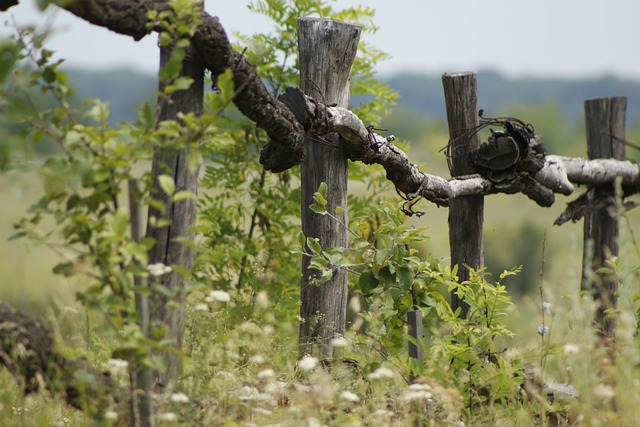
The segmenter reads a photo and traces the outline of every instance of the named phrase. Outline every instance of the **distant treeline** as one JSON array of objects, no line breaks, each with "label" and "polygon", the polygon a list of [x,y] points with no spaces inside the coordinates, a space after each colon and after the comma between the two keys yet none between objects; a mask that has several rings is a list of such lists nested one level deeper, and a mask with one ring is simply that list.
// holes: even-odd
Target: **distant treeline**
[{"label": "distant treeline", "polygon": [[[626,80],[610,76],[598,78],[571,80],[556,78],[508,78],[495,71],[479,71],[478,76],[478,104],[489,116],[498,111],[502,112],[514,106],[550,104],[555,104],[565,115],[567,119],[573,121],[582,119],[584,112],[584,103],[585,99],[614,96],[628,96],[627,122],[631,124],[640,120],[640,81]],[[387,83],[401,95],[399,105],[423,114],[445,118],[444,99],[440,75],[418,74],[407,74],[401,73],[386,79]]]},{"label": "distant treeline", "polygon": [[[478,76],[478,106],[486,111],[487,116],[501,114],[515,106],[552,104],[557,106],[568,120],[575,121],[582,119],[584,100],[591,98],[622,95],[628,97],[628,107],[627,120],[630,125],[640,121],[640,82],[612,77],[572,80],[553,78],[508,78],[495,71],[479,71]],[[100,71],[92,71],[73,69],[68,71],[70,81],[76,84],[78,98],[98,98],[110,102],[112,121],[117,122],[135,118],[136,110],[142,100],[153,102],[157,81],[154,75],[123,69]],[[383,79],[400,94],[399,107],[419,115],[441,119],[445,119],[445,108],[440,75],[399,73]]]}]

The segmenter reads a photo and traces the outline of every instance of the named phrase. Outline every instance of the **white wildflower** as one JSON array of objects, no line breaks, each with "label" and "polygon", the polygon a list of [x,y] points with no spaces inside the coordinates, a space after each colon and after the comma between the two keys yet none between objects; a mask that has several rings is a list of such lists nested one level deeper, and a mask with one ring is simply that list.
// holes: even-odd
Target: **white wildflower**
[{"label": "white wildflower", "polygon": [[307,421],[307,427],[322,427],[323,425],[323,423],[317,419],[312,417],[308,417],[306,421]]},{"label": "white wildflower", "polygon": [[156,264],[151,264],[146,267],[147,271],[153,276],[161,276],[169,273],[172,272],[172,268],[162,263],[154,263]]},{"label": "white wildflower", "polygon": [[275,331],[275,330],[271,325],[267,325],[263,327],[263,332],[265,336],[272,336]]},{"label": "white wildflower", "polygon": [[107,363],[108,368],[113,375],[120,375],[125,373],[129,365],[128,361],[121,359],[109,359]]},{"label": "white wildflower", "polygon": [[580,349],[578,345],[569,343],[565,344],[563,348],[563,352],[565,356],[571,356],[577,354],[578,354]]},{"label": "white wildflower", "polygon": [[594,394],[599,397],[605,399],[611,399],[611,398],[615,397],[615,393],[614,389],[610,386],[603,384],[599,384],[595,387],[594,391]]},{"label": "white wildflower", "polygon": [[361,310],[361,304],[360,299],[358,295],[354,295],[349,301],[349,306],[352,312],[355,313],[359,313]]},{"label": "white wildflower", "polygon": [[275,378],[275,372],[273,369],[267,368],[269,369],[260,370],[262,371],[258,372],[256,376],[259,380],[264,381],[268,381]]},{"label": "white wildflower", "polygon": [[348,345],[348,341],[346,338],[342,337],[335,337],[337,338],[333,338],[330,342],[330,345],[335,348],[346,348]]},{"label": "white wildflower", "polygon": [[268,308],[270,303],[268,295],[266,291],[261,291],[256,294],[255,300],[255,304],[256,308],[261,309],[266,309]]},{"label": "white wildflower", "polygon": [[401,396],[401,400],[408,402],[419,400],[426,400],[432,398],[431,388],[428,384],[423,384],[415,383],[410,385],[407,391]]},{"label": "white wildflower", "polygon": [[297,364],[299,369],[306,371],[310,371],[316,368],[316,367],[318,363],[318,359],[315,357],[308,355],[306,355],[298,361]]},{"label": "white wildflower", "polygon": [[386,409],[379,409],[375,411],[374,414],[377,417],[390,417],[394,415],[394,412]]},{"label": "white wildflower", "polygon": [[550,313],[551,309],[551,305],[550,303],[545,301],[546,302],[542,302],[542,309],[544,313]]},{"label": "white wildflower", "polygon": [[340,395],[340,399],[344,401],[355,403],[359,402],[360,400],[359,396],[355,393],[350,391],[344,390]]},{"label": "white wildflower", "polygon": [[161,413],[157,416],[160,421],[173,421],[177,420],[178,416],[175,413],[171,412],[164,412],[166,413]]},{"label": "white wildflower", "polygon": [[104,417],[109,420],[117,420],[118,418],[118,413],[114,411],[110,410],[105,412]]},{"label": "white wildflower", "polygon": [[231,297],[230,296],[226,291],[220,290],[213,290],[211,291],[210,291],[205,299],[206,302],[219,302],[226,303],[231,301]]},{"label": "white wildflower", "polygon": [[252,409],[252,411],[255,415],[256,414],[266,415],[267,416],[272,414],[272,411],[264,408],[256,407]]},{"label": "white wildflower", "polygon": [[374,380],[393,379],[395,378],[395,374],[392,370],[384,366],[377,369],[373,372],[368,375],[369,380]]},{"label": "white wildflower", "polygon": [[191,400],[189,398],[186,394],[178,392],[179,393],[174,393],[170,396],[170,400],[175,403],[187,403]]},{"label": "white wildflower", "polygon": [[539,324],[537,328],[538,334],[542,336],[543,336],[548,333],[549,329],[545,324]]},{"label": "white wildflower", "polygon": [[199,303],[194,306],[194,310],[197,311],[203,311],[201,312],[209,311],[209,307],[208,305],[203,303]]},{"label": "white wildflower", "polygon": [[264,363],[265,361],[265,357],[259,354],[256,354],[250,358],[250,361],[251,363],[259,365]]}]

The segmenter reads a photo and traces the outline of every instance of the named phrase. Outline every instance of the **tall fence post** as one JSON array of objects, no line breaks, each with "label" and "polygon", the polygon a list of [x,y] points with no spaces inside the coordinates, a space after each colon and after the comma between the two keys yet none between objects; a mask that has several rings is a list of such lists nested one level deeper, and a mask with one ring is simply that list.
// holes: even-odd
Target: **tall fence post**
[{"label": "tall fence post", "polygon": [[[445,73],[442,78],[444,90],[450,139],[449,141],[450,171],[453,177],[476,173],[469,161],[469,152],[480,145],[480,135],[473,131],[479,124],[477,101],[477,78],[475,73],[469,72]],[[477,269],[484,267],[483,254],[483,240],[482,236],[484,196],[467,196],[452,199],[449,208],[449,234],[451,261],[452,268],[457,265],[459,281],[463,282],[469,279],[469,271],[467,267]],[[460,317],[467,317],[469,307],[461,301],[457,295],[452,294],[452,306],[454,310],[461,308]]]},{"label": "tall fence post", "polygon": [[[180,150],[156,148],[152,164],[152,175],[156,178],[152,192],[154,199],[161,201],[165,209],[159,210],[151,205],[148,214],[149,218],[146,235],[155,239],[155,245],[149,253],[149,264],[161,263],[170,266],[175,264],[190,271],[194,260],[194,251],[178,239],[193,239],[192,229],[196,219],[196,202],[195,198],[175,202],[162,189],[157,179],[158,175],[168,175],[174,179],[176,191],[190,191],[195,194],[198,187],[198,170],[190,170],[188,166],[189,147]],[[163,323],[168,329],[165,339],[170,339],[177,348],[181,349],[183,340],[185,319],[184,304],[184,279],[178,272],[174,271],[163,276],[150,279],[151,294],[150,303],[151,321]],[[160,120],[178,120],[180,113],[202,113],[204,90],[204,67],[192,58],[188,51],[182,67],[181,76],[193,78],[193,82],[188,89],[172,92],[170,102],[160,97]],[[158,377],[158,384],[167,387],[178,379],[180,368],[180,357],[167,352],[167,370]],[[169,49],[161,48],[161,68],[172,54]],[[152,218],[168,220],[169,225],[156,227]],[[164,286],[163,291],[154,290],[154,286]]]},{"label": "tall fence post", "polygon": [[[329,134],[325,138],[332,146],[307,139],[306,156],[301,166],[301,188],[302,230],[305,236],[318,238],[322,248],[347,247],[347,213],[335,213],[335,207],[347,207],[347,158],[340,146],[339,136]],[[313,18],[300,18],[298,22],[298,35],[300,66],[300,87],[304,93],[324,103],[347,107],[349,96],[349,75],[356,53],[361,31],[360,27],[332,20]],[[316,344],[322,357],[331,357],[329,341],[334,335],[344,333],[346,319],[347,273],[341,269],[335,269],[332,277],[327,283],[317,284],[315,270],[309,270],[310,258],[303,257],[302,265],[301,296],[300,353],[311,354]],[[331,218],[313,213],[308,207],[313,201],[313,195],[323,181],[328,186],[327,209],[332,215],[336,216],[343,225],[337,223]]]},{"label": "tall fence post", "polygon": [[[598,304],[595,321],[601,335],[609,340],[615,337],[615,318],[607,315],[606,311],[617,307],[617,294],[618,284],[615,274],[608,274],[596,271],[610,258],[618,255],[619,219],[610,209],[616,205],[616,197],[614,185],[609,184],[589,189],[587,195],[589,202],[584,222],[584,240],[582,290],[590,292]],[[624,140],[627,97],[610,97],[589,100],[585,101],[585,112],[588,153],[589,159],[608,158],[624,160],[626,155]]]}]

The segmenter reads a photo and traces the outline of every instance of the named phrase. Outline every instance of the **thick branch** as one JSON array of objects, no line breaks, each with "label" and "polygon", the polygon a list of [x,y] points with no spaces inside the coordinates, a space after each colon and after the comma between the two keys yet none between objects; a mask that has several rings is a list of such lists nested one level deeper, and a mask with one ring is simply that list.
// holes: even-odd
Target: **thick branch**
[{"label": "thick branch", "polygon": [[[240,112],[265,130],[270,139],[271,148],[260,157],[265,169],[275,172],[283,171],[301,162],[303,157],[303,145],[306,136],[303,128],[288,109],[271,95],[258,75],[254,66],[248,62],[245,56],[234,50],[218,18],[202,11],[200,23],[191,43],[195,49],[195,59],[212,72],[213,81],[227,69],[231,67],[236,91],[234,102]],[[165,0],[86,0],[84,1],[59,1],[58,4],[82,19],[121,34],[132,36],[136,41],[152,32],[160,29],[148,27],[148,11],[166,9],[169,2]]]},{"label": "thick branch", "polygon": [[[439,205],[447,205],[450,198],[465,195],[505,192],[528,191],[527,195],[543,206],[553,203],[551,191],[569,195],[573,190],[572,183],[591,185],[614,181],[615,176],[623,176],[623,185],[640,186],[638,167],[635,163],[610,160],[591,160],[573,159],[557,156],[548,156],[544,168],[536,174],[535,179],[540,185],[530,191],[520,178],[499,188],[486,179],[477,177],[456,181],[448,181],[442,178],[425,174],[408,161],[406,155],[378,135],[371,137],[362,123],[353,113],[328,107],[327,125],[331,128],[337,130],[348,143],[347,150],[350,158],[369,164],[377,163],[382,165],[398,190],[410,196],[420,195]],[[266,131],[270,140],[261,153],[261,162],[266,170],[277,172],[285,170],[301,162],[304,156],[303,145],[309,130],[303,127],[301,117],[296,118],[290,109],[271,95],[258,75],[254,66],[241,54],[233,49],[219,20],[203,11],[200,24],[192,40],[197,60],[212,72],[214,80],[229,67],[233,70],[237,94],[233,100],[240,112]],[[155,29],[147,27],[147,13],[151,10],[161,10],[167,7],[168,0],[88,0],[69,3],[60,1],[60,5],[83,19],[122,34],[129,35],[138,40]],[[320,126],[314,129],[314,134],[321,135],[325,127]]]}]

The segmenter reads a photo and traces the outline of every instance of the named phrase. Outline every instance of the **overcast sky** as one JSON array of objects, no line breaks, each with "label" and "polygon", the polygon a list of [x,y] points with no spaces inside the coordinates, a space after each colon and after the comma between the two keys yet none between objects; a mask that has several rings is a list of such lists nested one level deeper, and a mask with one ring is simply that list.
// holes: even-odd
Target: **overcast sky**
[{"label": "overcast sky", "polygon": [[[380,29],[376,35],[365,35],[367,41],[391,55],[391,59],[380,65],[379,70],[383,75],[403,70],[440,73],[467,70],[495,69],[510,76],[557,76],[567,78],[613,75],[640,80],[640,0],[379,0],[338,0],[333,3],[337,7],[361,4],[374,7],[377,11],[374,22]],[[48,46],[68,61],[68,65],[85,68],[102,68],[127,66],[151,72],[157,70],[158,56],[155,37],[149,36],[140,42],[88,24],[64,11],[50,11],[44,16],[34,7],[35,1],[22,0],[20,5],[0,14],[4,24],[13,15],[19,24],[52,22],[57,31]],[[239,31],[246,33],[263,32],[273,28],[269,21],[245,10],[250,1],[236,0],[206,1],[206,9],[210,14],[219,16],[228,33]]]}]

